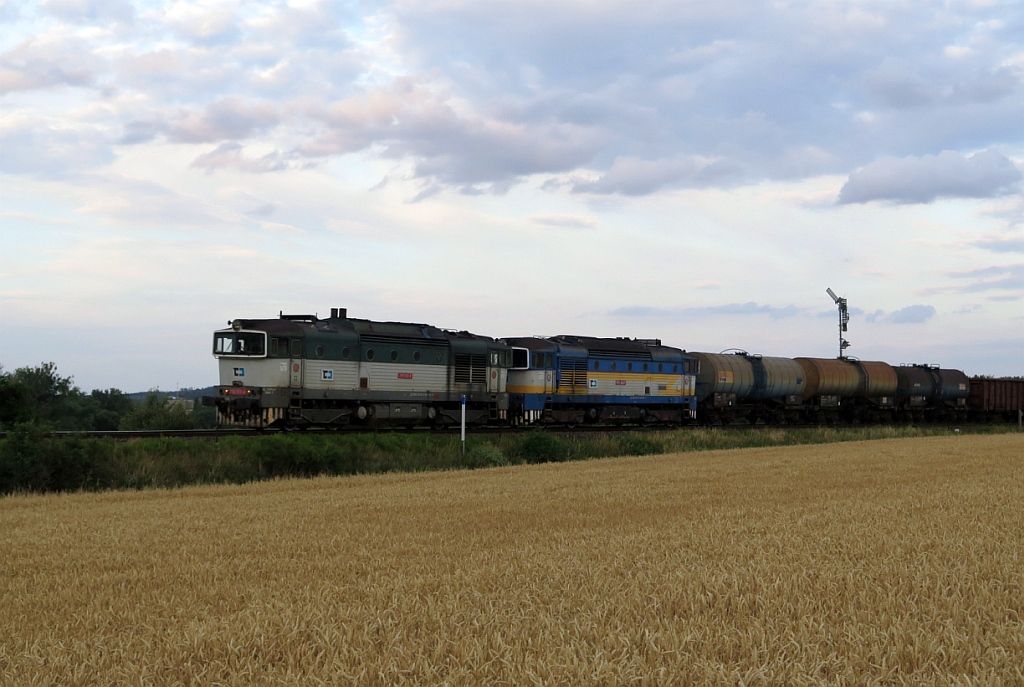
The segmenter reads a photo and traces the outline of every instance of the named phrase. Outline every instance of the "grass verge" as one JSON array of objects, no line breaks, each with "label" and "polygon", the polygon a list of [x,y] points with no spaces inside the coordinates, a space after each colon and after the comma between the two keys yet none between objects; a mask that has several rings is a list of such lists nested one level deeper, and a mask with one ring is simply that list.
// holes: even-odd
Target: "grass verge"
[{"label": "grass verge", "polygon": [[83,491],[177,487],[195,484],[242,483],[288,476],[341,475],[494,467],[502,465],[565,461],[627,455],[644,455],[722,449],[814,444],[862,440],[933,436],[954,433],[1004,433],[1015,428],[999,425],[967,427],[956,430],[944,427],[782,428],[747,430],[706,428],[669,430],[658,432],[614,432],[563,434],[536,432],[470,436],[464,454],[455,435],[382,433],[370,434],[293,433],[251,437],[227,437],[210,440],[163,438],[117,441],[109,439],[56,439],[27,424],[0,441],[0,494],[24,492]]}]

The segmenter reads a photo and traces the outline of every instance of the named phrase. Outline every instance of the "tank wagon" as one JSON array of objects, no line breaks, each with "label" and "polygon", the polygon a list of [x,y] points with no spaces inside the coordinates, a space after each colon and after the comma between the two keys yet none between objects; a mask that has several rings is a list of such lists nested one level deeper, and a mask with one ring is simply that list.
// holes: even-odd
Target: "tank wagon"
[{"label": "tank wagon", "polygon": [[967,419],[967,401],[969,394],[969,379],[961,370],[945,369],[932,365],[916,364],[897,366],[896,416],[901,419],[911,421],[919,421],[927,419]]},{"label": "tank wagon", "polygon": [[806,385],[805,374],[799,363],[791,359],[748,354],[742,350],[731,354],[694,352],[698,362],[697,394],[700,418],[709,423],[727,423],[736,419],[746,419],[752,423],[762,420],[770,422],[796,421],[800,418],[804,390]]},{"label": "tank wagon", "polygon": [[325,426],[386,421],[408,424],[424,423],[443,424],[460,420],[462,396],[466,396],[467,422],[503,421],[507,418],[508,401],[505,386],[512,353],[503,342],[464,331],[450,331],[423,324],[380,322],[348,317],[344,308],[333,308],[329,318],[281,313],[277,319],[236,319],[213,335],[213,353],[218,361],[220,382],[216,396],[203,398],[205,404],[217,407],[219,424],[229,426],[262,427],[285,426]]},{"label": "tank wagon", "polygon": [[862,361],[852,358],[838,358],[830,359],[799,357],[795,359],[803,368],[807,380],[804,396],[804,417],[808,420],[819,420],[855,422],[878,422],[892,419],[898,382],[896,371],[887,363],[876,361]]},{"label": "tank wagon", "polygon": [[683,350],[663,345],[659,339],[602,338],[564,335],[552,337],[527,337],[502,339],[512,350],[512,364],[508,378],[510,414],[518,424],[553,422],[573,424],[587,422],[615,423],[632,422],[655,422],[678,423],[694,419],[696,415],[696,360]]},{"label": "tank wagon", "polygon": [[889,364],[879,361],[864,361],[849,359],[857,367],[860,374],[860,380],[854,399],[854,417],[861,421],[878,422],[891,420],[898,386],[898,376],[895,369]]}]

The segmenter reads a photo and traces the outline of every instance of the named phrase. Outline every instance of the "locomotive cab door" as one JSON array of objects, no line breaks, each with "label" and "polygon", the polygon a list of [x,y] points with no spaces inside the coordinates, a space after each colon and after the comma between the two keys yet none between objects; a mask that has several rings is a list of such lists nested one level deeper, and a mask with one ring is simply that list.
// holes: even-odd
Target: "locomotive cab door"
[{"label": "locomotive cab door", "polygon": [[303,367],[302,352],[302,339],[294,338],[289,341],[289,354],[290,358],[289,365],[290,369],[289,382],[290,388],[297,389],[303,387],[302,378]]},{"label": "locomotive cab door", "polygon": [[501,354],[497,351],[489,351],[489,363],[487,373],[487,391],[490,393],[496,393],[500,391],[499,378],[499,357]]}]

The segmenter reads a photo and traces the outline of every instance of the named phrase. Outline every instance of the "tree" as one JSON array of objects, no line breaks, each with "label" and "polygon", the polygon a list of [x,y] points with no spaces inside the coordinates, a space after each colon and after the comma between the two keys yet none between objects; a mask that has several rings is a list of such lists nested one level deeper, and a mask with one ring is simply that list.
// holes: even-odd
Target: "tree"
[{"label": "tree", "polygon": [[0,366],[0,427],[8,428],[19,422],[28,421],[27,390],[9,374],[4,372]]},{"label": "tree", "polygon": [[90,425],[93,430],[109,431],[118,429],[124,417],[132,411],[134,406],[131,398],[116,388],[112,388],[105,390],[93,390],[88,397],[93,407]]},{"label": "tree", "polygon": [[121,420],[120,429],[127,430],[159,430],[190,429],[194,427],[191,415],[182,406],[168,403],[155,392],[151,391],[142,403],[137,405]]},{"label": "tree", "polygon": [[118,389],[98,390],[86,395],[74,385],[71,377],[60,376],[53,362],[45,362],[35,367],[22,367],[6,374],[0,367],[0,427],[11,428],[20,423],[31,423],[64,430],[117,430],[123,416],[132,410],[133,404],[130,398]]}]

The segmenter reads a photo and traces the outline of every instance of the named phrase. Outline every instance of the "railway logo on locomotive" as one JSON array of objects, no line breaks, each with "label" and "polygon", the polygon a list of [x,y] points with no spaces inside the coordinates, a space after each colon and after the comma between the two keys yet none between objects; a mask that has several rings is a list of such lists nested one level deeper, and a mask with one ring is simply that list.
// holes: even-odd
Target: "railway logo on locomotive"
[{"label": "railway logo on locomotive", "polygon": [[320,372],[322,372],[322,381],[333,381],[333,369],[324,369]]},{"label": "railway logo on locomotive", "polygon": [[235,377],[245,377],[245,367],[233,367],[233,373]]}]

